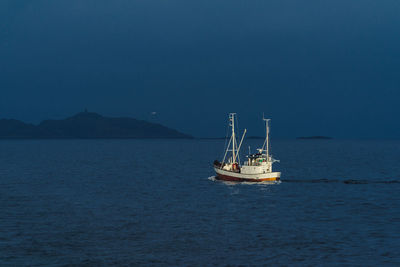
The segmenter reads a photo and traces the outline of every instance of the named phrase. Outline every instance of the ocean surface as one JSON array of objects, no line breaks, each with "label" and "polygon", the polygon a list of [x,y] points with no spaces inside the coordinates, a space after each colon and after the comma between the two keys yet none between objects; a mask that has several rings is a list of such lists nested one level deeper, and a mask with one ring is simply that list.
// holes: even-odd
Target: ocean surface
[{"label": "ocean surface", "polygon": [[[400,266],[400,141],[308,140],[272,140],[272,150],[274,157],[282,161],[273,166],[282,173],[282,183],[244,184],[220,182],[213,178],[212,161],[222,158],[224,140],[0,140],[0,266],[304,266]],[[249,140],[251,147],[255,148],[263,140]]]}]

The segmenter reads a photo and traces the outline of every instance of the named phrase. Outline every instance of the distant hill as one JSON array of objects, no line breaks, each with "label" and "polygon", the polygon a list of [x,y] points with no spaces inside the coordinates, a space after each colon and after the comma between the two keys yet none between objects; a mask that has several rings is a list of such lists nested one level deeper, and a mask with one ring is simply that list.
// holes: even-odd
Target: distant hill
[{"label": "distant hill", "polygon": [[30,138],[38,135],[39,131],[39,130],[36,126],[32,124],[28,124],[17,120],[11,119],[0,119],[0,138]]},{"label": "distant hill", "polygon": [[71,117],[60,120],[46,120],[37,125],[29,124],[16,120],[4,119],[0,120],[0,138],[39,138],[48,139],[63,138],[67,139],[74,138],[83,138],[87,139],[102,138],[193,138],[192,136],[185,134],[158,124],[131,118],[113,118],[105,117],[96,113],[88,112],[81,112]]}]

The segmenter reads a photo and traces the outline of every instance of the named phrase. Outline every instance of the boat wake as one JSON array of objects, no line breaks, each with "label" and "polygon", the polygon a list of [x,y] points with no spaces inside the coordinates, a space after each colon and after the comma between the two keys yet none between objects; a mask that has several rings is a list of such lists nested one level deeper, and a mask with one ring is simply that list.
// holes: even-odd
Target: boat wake
[{"label": "boat wake", "polygon": [[287,179],[289,180],[285,180],[285,182],[290,183],[334,183],[355,184],[400,184],[400,180],[372,180],[352,179],[341,180],[337,179],[292,179],[294,180]]},{"label": "boat wake", "polygon": [[220,180],[216,179],[216,176],[211,176],[206,179],[216,182],[218,182],[223,183],[227,185],[274,185],[279,184],[282,182],[280,181],[271,181],[253,182],[240,182],[228,181]]},{"label": "boat wake", "polygon": [[216,176],[211,176],[207,178],[207,179],[215,182],[219,180],[216,179]]},{"label": "boat wake", "polygon": [[[354,184],[400,184],[400,180],[375,180],[355,179],[285,179],[283,182],[286,183],[333,183]],[[229,185],[235,185],[239,184],[250,185],[262,185],[281,184],[282,182],[283,181],[274,181],[252,182],[238,182],[224,181],[216,179],[216,176],[211,176],[206,179],[216,182],[220,182]]]}]

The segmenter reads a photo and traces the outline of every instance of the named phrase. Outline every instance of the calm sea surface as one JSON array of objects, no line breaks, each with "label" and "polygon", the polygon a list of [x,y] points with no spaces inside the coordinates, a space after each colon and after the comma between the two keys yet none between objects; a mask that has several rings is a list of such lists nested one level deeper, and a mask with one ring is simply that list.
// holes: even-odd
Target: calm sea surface
[{"label": "calm sea surface", "polygon": [[[300,265],[400,266],[400,141],[280,140],[272,140],[273,155],[282,161],[274,169],[282,171],[282,182],[278,184],[236,184],[219,182],[213,179],[212,161],[222,158],[224,140],[1,140],[0,145],[0,266],[62,266],[66,265],[103,266],[248,266]],[[250,140],[253,148],[263,140]]]}]

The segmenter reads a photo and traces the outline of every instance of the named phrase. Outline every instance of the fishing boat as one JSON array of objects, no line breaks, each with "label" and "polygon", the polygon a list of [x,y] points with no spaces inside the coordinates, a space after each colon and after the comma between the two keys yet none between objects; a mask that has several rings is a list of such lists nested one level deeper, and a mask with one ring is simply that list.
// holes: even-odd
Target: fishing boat
[{"label": "fishing boat", "polygon": [[239,153],[247,130],[245,129],[239,143],[237,141],[235,130],[236,113],[229,113],[229,125],[232,131],[231,136],[225,151],[224,156],[221,162],[217,160],[214,161],[214,169],[216,173],[216,179],[220,180],[242,182],[252,182],[275,181],[280,181],[281,172],[272,172],[272,164],[280,161],[275,159],[270,155],[269,124],[270,119],[262,118],[265,122],[266,134],[265,140],[262,147],[256,150],[259,152],[254,154],[248,153],[247,160],[240,164],[240,157]]}]

